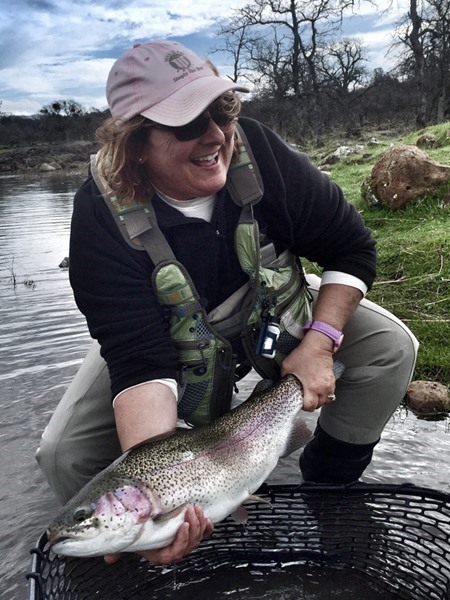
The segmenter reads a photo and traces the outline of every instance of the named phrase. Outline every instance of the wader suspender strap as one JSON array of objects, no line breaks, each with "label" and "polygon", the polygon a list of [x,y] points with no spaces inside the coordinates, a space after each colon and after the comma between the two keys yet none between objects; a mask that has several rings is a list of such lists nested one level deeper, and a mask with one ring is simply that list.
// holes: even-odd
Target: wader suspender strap
[{"label": "wader suspender strap", "polygon": [[122,214],[127,231],[133,241],[137,238],[150,256],[155,266],[167,260],[176,260],[175,256],[170,246],[158,226],[156,217],[152,203],[150,201],[145,210],[141,209]]},{"label": "wader suspender strap", "polygon": [[[155,265],[167,260],[176,260],[171,248],[158,226],[156,217],[152,203],[149,202],[144,205],[133,205],[128,209],[125,207],[120,210],[120,218],[125,227],[132,242],[140,244],[147,251]],[[119,216],[115,206],[116,200],[112,192],[108,191],[106,184],[98,171],[97,162],[97,155],[91,156],[91,173],[96,184],[116,220]]]},{"label": "wader suspender strap", "polygon": [[255,159],[249,143],[244,132],[238,124],[237,129],[239,149],[239,155],[238,162],[230,167],[227,178],[227,188],[235,204],[244,207],[240,219],[247,220],[252,217],[251,207],[260,201],[264,192],[263,182]]}]

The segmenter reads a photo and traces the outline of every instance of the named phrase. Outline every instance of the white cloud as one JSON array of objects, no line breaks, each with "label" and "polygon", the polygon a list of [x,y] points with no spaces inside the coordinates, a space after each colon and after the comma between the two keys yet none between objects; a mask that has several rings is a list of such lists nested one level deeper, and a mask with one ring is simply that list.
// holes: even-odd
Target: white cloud
[{"label": "white cloud", "polygon": [[29,115],[37,114],[43,105],[39,102],[34,101],[28,97],[24,97],[17,100],[3,99],[0,108],[1,112],[6,114]]},{"label": "white cloud", "polygon": [[83,97],[93,100],[88,105],[104,109],[104,86],[109,69],[114,59],[135,41],[168,36],[181,37],[194,34],[204,34],[232,7],[243,5],[244,1],[237,0],[218,3],[205,0],[182,1],[174,0],[139,1],[135,0],[112,2],[60,0],[56,3],[18,0],[0,18],[0,98],[3,110],[21,114],[24,106],[35,107],[38,102],[47,102],[67,96],[76,99]]},{"label": "white cloud", "polygon": [[409,8],[409,0],[383,0],[381,8],[378,12],[377,26],[384,27],[388,26],[390,27],[394,26],[398,22],[400,18],[408,12]]},{"label": "white cloud", "polygon": [[398,18],[398,16],[407,12],[409,5],[409,0],[361,0],[356,7],[349,8],[345,11],[345,15],[348,17],[355,15],[359,17],[377,17],[377,23],[381,26],[394,23]]},{"label": "white cloud", "polygon": [[[244,6],[248,0],[222,0],[218,2],[206,0],[63,0],[10,0],[9,8],[0,13],[0,96],[3,111],[19,114],[32,114],[43,105],[57,99],[72,98],[87,106],[105,108],[104,87],[108,72],[115,58],[137,41],[173,36],[179,39],[190,35],[205,52],[213,43],[211,38],[218,22],[226,17],[231,10]],[[360,36],[370,48],[371,61],[381,59],[390,26],[389,18],[368,2],[363,2],[355,18],[363,22]],[[408,0],[394,0],[395,9]],[[380,0],[387,4],[391,0]]]},{"label": "white cloud", "polygon": [[355,35],[362,40],[362,42],[367,49],[370,59],[371,67],[376,68],[380,67],[384,68],[388,66],[389,60],[387,55],[389,46],[392,42],[392,31],[385,29],[381,30],[375,30],[368,32],[360,32]]}]

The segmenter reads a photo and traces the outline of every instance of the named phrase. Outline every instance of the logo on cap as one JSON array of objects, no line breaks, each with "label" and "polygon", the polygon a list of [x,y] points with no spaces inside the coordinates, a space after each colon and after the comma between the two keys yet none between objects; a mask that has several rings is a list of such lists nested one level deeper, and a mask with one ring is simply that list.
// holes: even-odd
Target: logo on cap
[{"label": "logo on cap", "polygon": [[171,52],[166,58],[164,62],[168,62],[172,68],[178,70],[176,71],[189,69],[192,63],[181,51]]}]

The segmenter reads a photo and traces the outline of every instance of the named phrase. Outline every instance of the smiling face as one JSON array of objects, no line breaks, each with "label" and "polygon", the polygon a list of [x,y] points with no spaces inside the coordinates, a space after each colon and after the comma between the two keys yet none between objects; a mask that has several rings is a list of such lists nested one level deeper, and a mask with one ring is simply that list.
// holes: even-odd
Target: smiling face
[{"label": "smiling face", "polygon": [[147,169],[151,183],[157,190],[174,199],[183,200],[212,195],[217,192],[225,185],[228,171],[233,152],[235,127],[234,123],[225,127],[220,127],[210,118],[208,128],[204,134],[197,138],[187,141],[179,141],[169,129],[149,128],[147,143],[145,148],[144,165]]}]

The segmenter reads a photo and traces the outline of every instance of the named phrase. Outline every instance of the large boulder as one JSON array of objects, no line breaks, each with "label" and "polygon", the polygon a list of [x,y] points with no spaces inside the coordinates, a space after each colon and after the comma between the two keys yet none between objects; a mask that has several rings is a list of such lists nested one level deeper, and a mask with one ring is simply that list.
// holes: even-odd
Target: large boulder
[{"label": "large boulder", "polygon": [[362,194],[368,204],[382,204],[394,209],[402,208],[409,203],[417,200],[427,194],[432,194],[443,184],[450,181],[450,166],[443,165],[432,159],[420,149],[411,145],[398,145],[387,151],[374,166],[370,177],[363,183]]},{"label": "large boulder", "polygon": [[438,382],[433,382],[418,380],[410,383],[406,393],[406,404],[417,414],[425,415],[448,414],[450,411],[450,395],[447,387]]}]

